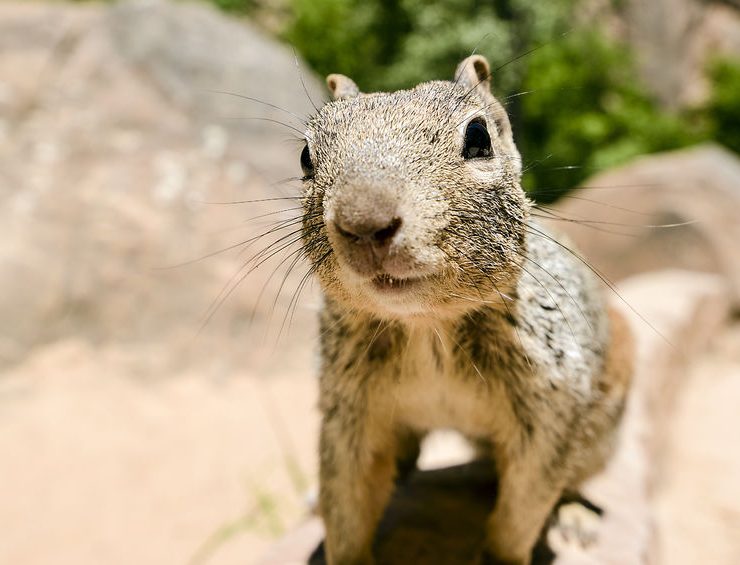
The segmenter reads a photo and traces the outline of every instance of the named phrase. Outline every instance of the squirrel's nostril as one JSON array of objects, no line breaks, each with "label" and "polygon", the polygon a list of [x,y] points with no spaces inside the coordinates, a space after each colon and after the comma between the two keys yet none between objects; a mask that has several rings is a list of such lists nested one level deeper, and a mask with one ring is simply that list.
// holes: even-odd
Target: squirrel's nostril
[{"label": "squirrel's nostril", "polygon": [[384,246],[388,244],[398,232],[402,224],[402,220],[395,216],[391,221],[384,226],[378,229],[377,224],[373,226],[363,225],[349,225],[346,223],[335,222],[335,227],[338,233],[344,238],[354,242],[364,241],[370,243],[375,246]]},{"label": "squirrel's nostril", "polygon": [[342,226],[339,222],[335,222],[334,225],[338,233],[345,238],[351,240],[358,240],[361,236],[346,228]]},{"label": "squirrel's nostril", "polygon": [[374,242],[381,245],[385,244],[391,240],[395,236],[399,229],[403,221],[400,218],[396,217],[385,227],[375,232],[372,237]]}]

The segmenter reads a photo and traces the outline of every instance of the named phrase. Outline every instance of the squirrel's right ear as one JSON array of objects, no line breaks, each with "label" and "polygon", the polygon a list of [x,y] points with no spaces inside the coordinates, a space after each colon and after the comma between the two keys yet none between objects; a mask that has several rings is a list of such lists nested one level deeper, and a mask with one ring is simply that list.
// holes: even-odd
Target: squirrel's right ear
[{"label": "squirrel's right ear", "polygon": [[335,100],[353,98],[359,95],[359,89],[353,80],[346,76],[341,74],[331,74],[327,76],[326,81],[328,87],[332,95]]},{"label": "squirrel's right ear", "polygon": [[489,94],[491,87],[491,71],[490,66],[486,58],[481,55],[472,55],[463,60],[458,66],[455,72],[454,79],[456,83],[461,85],[468,90],[480,89],[482,93]]}]

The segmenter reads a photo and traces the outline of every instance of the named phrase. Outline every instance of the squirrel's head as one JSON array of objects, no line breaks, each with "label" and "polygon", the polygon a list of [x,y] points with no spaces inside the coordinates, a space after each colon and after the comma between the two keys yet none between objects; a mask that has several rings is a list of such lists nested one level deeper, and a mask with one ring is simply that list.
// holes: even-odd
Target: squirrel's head
[{"label": "squirrel's head", "polygon": [[513,141],[510,123],[503,107],[490,92],[490,68],[485,58],[475,54],[461,62],[452,81],[432,81],[401,92],[364,94],[344,75],[330,75],[326,81],[335,99],[320,109],[308,122],[302,155],[304,208],[303,245],[327,295],[349,307],[385,317],[440,316],[455,315],[487,303],[500,305],[517,281],[524,251],[525,229],[529,203],[520,185],[521,159]]}]

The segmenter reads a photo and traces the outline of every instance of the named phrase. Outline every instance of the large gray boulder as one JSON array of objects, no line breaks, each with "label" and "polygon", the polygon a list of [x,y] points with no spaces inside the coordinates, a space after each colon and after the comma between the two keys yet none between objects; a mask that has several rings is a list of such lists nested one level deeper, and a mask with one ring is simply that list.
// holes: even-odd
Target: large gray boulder
[{"label": "large gray boulder", "polygon": [[[72,335],[82,337],[98,347],[126,344],[141,348],[123,355],[144,373],[161,372],[173,364],[184,366],[198,359],[218,367],[255,360],[255,348],[249,345],[250,336],[273,344],[303,269],[298,265],[273,309],[274,292],[283,276],[279,272],[258,305],[257,296],[277,263],[265,264],[262,272],[246,278],[199,335],[201,322],[224,285],[240,279],[239,270],[260,244],[240,254],[240,249],[177,269],[159,270],[245,240],[268,227],[269,221],[296,216],[294,200],[226,206],[207,205],[206,201],[235,201],[296,195],[296,183],[272,184],[298,174],[300,143],[285,145],[283,139],[301,139],[301,120],[324,96],[322,85],[286,47],[246,23],[230,20],[207,5],[145,0],[116,4],[0,3],[0,192],[6,205],[0,207],[0,223],[4,226],[0,255],[0,366],[16,362],[35,346]],[[282,347],[300,347],[304,354],[281,359],[282,369],[308,364],[310,345],[298,338],[280,342]],[[296,327],[311,329],[312,313],[299,308]],[[224,91],[261,99],[285,110],[213,91]],[[249,222],[248,218],[282,208],[293,210]]]},{"label": "large gray boulder", "polygon": [[544,207],[538,215],[551,218],[548,222],[553,229],[566,233],[575,244],[582,256],[611,281],[646,271],[664,268],[681,268],[722,274],[728,284],[736,307],[740,304],[740,158],[720,146],[706,145],[668,153],[642,157],[622,167],[607,171],[585,181],[582,187],[567,195],[553,207]]}]

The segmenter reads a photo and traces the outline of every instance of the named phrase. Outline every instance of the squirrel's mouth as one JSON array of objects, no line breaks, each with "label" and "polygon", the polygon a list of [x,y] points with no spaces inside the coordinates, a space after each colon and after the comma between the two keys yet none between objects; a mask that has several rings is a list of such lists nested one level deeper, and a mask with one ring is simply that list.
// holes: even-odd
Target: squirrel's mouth
[{"label": "squirrel's mouth", "polygon": [[407,290],[419,284],[422,280],[422,278],[400,278],[384,273],[373,278],[371,282],[375,289],[382,292],[398,292]]}]

